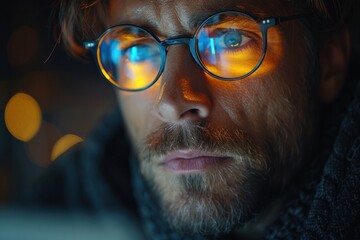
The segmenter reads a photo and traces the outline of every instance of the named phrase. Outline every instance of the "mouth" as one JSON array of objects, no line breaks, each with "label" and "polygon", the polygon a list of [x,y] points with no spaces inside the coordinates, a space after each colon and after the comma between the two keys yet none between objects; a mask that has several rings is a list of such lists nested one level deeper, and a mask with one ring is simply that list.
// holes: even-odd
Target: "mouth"
[{"label": "mouth", "polygon": [[194,150],[180,150],[178,151],[171,152],[166,155],[164,160],[160,165],[166,170],[175,173],[181,174],[206,171],[215,168],[221,167],[229,163],[232,159],[230,157],[207,152],[198,151]]}]

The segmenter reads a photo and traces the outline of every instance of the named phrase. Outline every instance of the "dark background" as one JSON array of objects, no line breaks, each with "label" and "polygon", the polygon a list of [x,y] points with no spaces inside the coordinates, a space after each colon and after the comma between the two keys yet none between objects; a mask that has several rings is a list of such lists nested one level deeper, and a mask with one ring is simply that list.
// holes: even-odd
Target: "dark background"
[{"label": "dark background", "polygon": [[[14,0],[8,1],[0,7],[0,205],[4,205],[10,202],[20,194],[23,190],[27,189],[36,178],[51,162],[51,153],[56,142],[62,137],[68,134],[75,135],[83,139],[87,137],[96,122],[116,106],[113,88],[101,76],[93,60],[84,62],[69,56],[59,45],[54,50],[55,43],[52,33],[50,22],[54,1],[36,0]],[[41,126],[38,132],[28,141],[21,141],[11,135],[4,120],[4,114],[8,101],[19,92],[25,93],[32,97],[38,104],[42,112]],[[28,119],[21,119],[26,125]]]}]

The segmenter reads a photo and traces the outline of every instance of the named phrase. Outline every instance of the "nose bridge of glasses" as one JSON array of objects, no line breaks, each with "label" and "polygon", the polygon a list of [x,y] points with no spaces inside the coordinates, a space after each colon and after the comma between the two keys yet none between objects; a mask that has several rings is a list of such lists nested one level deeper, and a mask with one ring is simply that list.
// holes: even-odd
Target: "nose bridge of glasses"
[{"label": "nose bridge of glasses", "polygon": [[162,46],[166,48],[172,45],[180,45],[184,44],[189,46],[190,48],[190,43],[192,39],[193,38],[185,37],[182,37],[178,38],[173,38],[167,39],[165,40],[160,43]]},{"label": "nose bridge of glasses", "polygon": [[168,46],[175,45],[183,45],[183,44],[187,45],[193,58],[197,64],[198,64],[202,67],[197,57],[195,46],[195,41],[196,41],[194,37],[193,38],[189,37],[178,37],[176,38],[172,38],[164,40],[161,43],[160,41],[160,45],[164,47],[166,50]]}]

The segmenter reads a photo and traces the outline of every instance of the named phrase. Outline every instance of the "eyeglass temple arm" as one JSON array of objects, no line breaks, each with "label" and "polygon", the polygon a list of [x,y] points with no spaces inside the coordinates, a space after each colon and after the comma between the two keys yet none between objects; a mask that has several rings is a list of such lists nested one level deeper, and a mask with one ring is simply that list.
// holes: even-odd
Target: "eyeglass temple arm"
[{"label": "eyeglass temple arm", "polygon": [[84,43],[82,44],[84,48],[91,51],[91,52],[95,52],[97,47],[97,41],[84,41],[86,42],[82,42]]},{"label": "eyeglass temple arm", "polygon": [[302,18],[307,16],[310,14],[299,14],[295,15],[289,16],[278,17],[277,20],[278,23],[284,22],[296,19]]},{"label": "eyeglass temple arm", "polygon": [[277,25],[283,22],[284,22],[288,21],[293,20],[304,17],[310,14],[298,14],[297,15],[278,17],[272,17],[263,19],[259,21],[260,27],[262,30],[263,32],[264,30],[266,31],[269,27]]}]

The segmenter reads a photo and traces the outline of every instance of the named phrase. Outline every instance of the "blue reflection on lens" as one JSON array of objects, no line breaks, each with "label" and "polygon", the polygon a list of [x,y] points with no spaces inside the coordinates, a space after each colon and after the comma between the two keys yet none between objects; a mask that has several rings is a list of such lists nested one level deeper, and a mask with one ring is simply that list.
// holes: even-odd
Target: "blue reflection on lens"
[{"label": "blue reflection on lens", "polygon": [[211,52],[214,56],[215,54],[215,45],[214,38],[210,38],[210,42]]},{"label": "blue reflection on lens", "polygon": [[111,77],[113,79],[118,79],[118,67],[121,60],[122,51],[119,48],[121,41],[116,40],[112,39],[106,39],[101,43],[100,48],[100,53],[101,63],[103,67],[106,71]]},{"label": "blue reflection on lens", "polygon": [[119,64],[119,58],[120,60],[121,51],[117,48],[119,48],[120,41],[118,41],[112,40],[110,45],[110,49],[111,59],[112,62],[115,66]]},{"label": "blue reflection on lens", "polygon": [[151,44],[142,44],[140,45],[132,46],[125,51],[126,56],[129,61],[133,63],[140,63],[156,61],[160,56],[158,47]]},{"label": "blue reflection on lens", "polygon": [[217,61],[217,48],[216,44],[217,44],[215,39],[208,36],[208,34],[204,31],[203,31],[199,34],[198,41],[198,48],[199,52],[203,59],[204,60],[209,63],[214,65]]},{"label": "blue reflection on lens", "polygon": [[130,61],[132,62],[136,62],[138,58],[138,48],[136,47],[132,47],[131,50],[130,57]]}]

